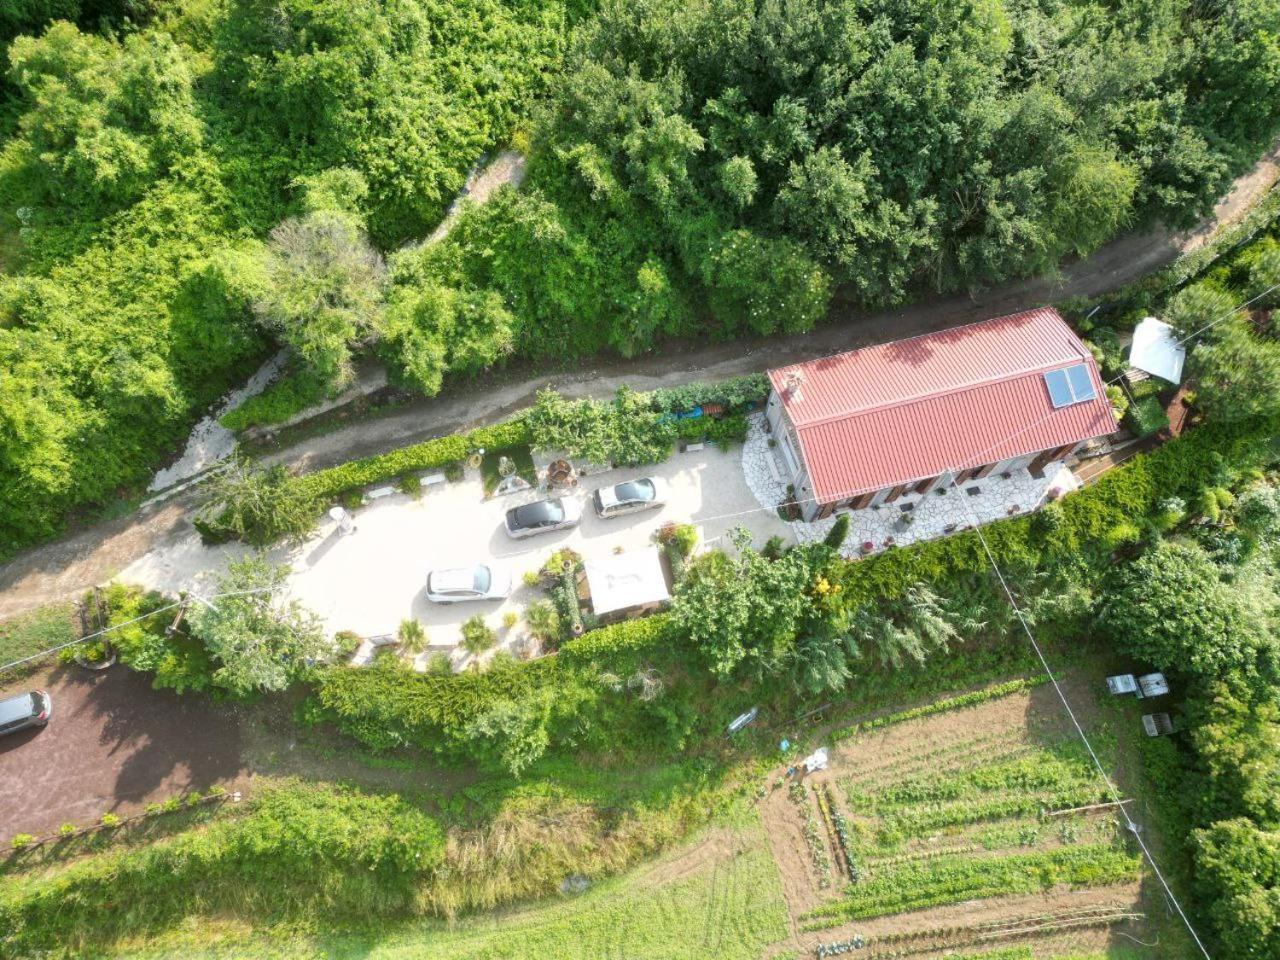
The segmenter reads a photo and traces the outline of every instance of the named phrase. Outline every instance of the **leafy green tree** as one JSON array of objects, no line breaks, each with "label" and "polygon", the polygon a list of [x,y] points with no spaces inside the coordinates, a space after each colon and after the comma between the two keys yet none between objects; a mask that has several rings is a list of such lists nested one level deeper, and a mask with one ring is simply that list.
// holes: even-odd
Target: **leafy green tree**
[{"label": "leafy green tree", "polygon": [[1243,697],[1226,683],[1217,681],[1201,696],[1190,701],[1187,722],[1195,757],[1203,775],[1196,798],[1202,822],[1245,816],[1259,823],[1280,826],[1280,709],[1272,699],[1253,701]]},{"label": "leafy green tree", "polygon": [[1245,818],[1219,822],[1194,833],[1195,859],[1195,885],[1204,910],[1216,930],[1220,947],[1216,954],[1231,960],[1273,956],[1280,952],[1280,831],[1261,828]]},{"label": "leafy green tree", "polygon": [[1246,321],[1233,316],[1212,329],[1191,351],[1190,366],[1197,381],[1197,404],[1213,419],[1224,422],[1238,421],[1256,416],[1272,416],[1280,411],[1280,342],[1259,339]]},{"label": "leafy green tree", "polygon": [[532,696],[514,700],[502,700],[495,703],[474,719],[466,728],[465,736],[475,744],[482,756],[489,755],[511,775],[518,777],[544,755],[551,743],[550,725],[552,714],[554,691],[543,691]]},{"label": "leafy green tree", "polygon": [[371,342],[381,329],[385,264],[352,218],[333,212],[320,211],[286,220],[272,230],[266,252],[267,286],[254,308],[261,325],[294,350],[300,360],[328,382],[341,386],[352,378],[351,358],[354,347]]},{"label": "leafy green tree", "polygon": [[332,649],[317,617],[296,601],[284,598],[288,567],[273,566],[258,556],[231,562],[215,583],[211,605],[193,604],[190,620],[192,634],[202,642],[216,665],[212,675],[214,685],[239,698],[258,692],[282,691],[303,674],[309,664],[324,657]]},{"label": "leafy green tree", "polygon": [[772,562],[750,547],[750,536],[739,528],[730,534],[737,554],[733,559],[719,553],[704,554],[692,563],[687,577],[672,603],[671,614],[673,626],[705,659],[714,675],[723,679],[737,675],[759,678],[778,672],[787,661],[796,641],[813,612],[807,592],[813,582],[815,565],[828,557],[825,548],[799,548]]},{"label": "leafy green tree", "polygon": [[899,600],[880,609],[864,607],[852,614],[849,630],[858,649],[873,651],[883,666],[899,670],[908,660],[922,666],[932,654],[946,651],[949,645],[960,638],[952,617],[940,598],[922,583],[908,587]]},{"label": "leafy green tree", "polygon": [[1266,633],[1229,585],[1222,581],[1220,571],[1204,551],[1194,546],[1164,542],[1132,562],[1118,568],[1101,605],[1100,622],[1122,650],[1159,668],[1201,678],[1238,674],[1257,676],[1259,669],[1270,672]]},{"label": "leafy green tree", "polygon": [[26,109],[19,122],[20,136],[8,146],[24,163],[23,183],[29,196],[37,202],[65,204],[83,218],[98,216],[134,199],[200,145],[204,134],[193,104],[194,73],[183,50],[166,35],[152,32],[131,34],[120,44],[81,33],[68,22],[55,22],[40,38],[18,37],[10,47],[10,79],[24,97]]},{"label": "leafy green tree", "polygon": [[213,526],[233,534],[235,539],[258,546],[268,546],[282,539],[303,537],[315,527],[318,506],[312,499],[301,493],[286,469],[280,465],[262,468],[243,458],[235,458],[212,479],[209,497],[204,508],[204,516]]}]

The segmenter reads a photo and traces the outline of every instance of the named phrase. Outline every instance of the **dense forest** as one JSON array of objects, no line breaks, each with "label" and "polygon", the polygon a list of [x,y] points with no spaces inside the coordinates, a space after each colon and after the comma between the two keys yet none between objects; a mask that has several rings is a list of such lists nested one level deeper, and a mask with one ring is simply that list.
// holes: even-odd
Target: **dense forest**
[{"label": "dense forest", "polygon": [[[591,4],[590,0],[382,0],[32,0],[0,11],[0,38],[8,58],[0,120],[0,360],[0,553],[55,532],[72,512],[108,503],[140,484],[204,409],[279,343],[292,347],[296,363],[282,390],[298,402],[344,382],[356,353],[376,350],[401,383],[425,391],[513,356],[565,359],[607,350],[633,355],[666,336],[725,337],[807,329],[824,316],[835,291],[866,307],[899,303],[923,291],[967,288],[1045,269],[1151,219],[1191,223],[1274,134],[1280,103],[1272,94],[1280,59],[1280,6],[1272,0],[1230,2],[991,0],[955,5],[912,0],[713,0]],[[481,154],[508,143],[531,154],[526,187],[467,210],[444,242],[423,244]]]}]

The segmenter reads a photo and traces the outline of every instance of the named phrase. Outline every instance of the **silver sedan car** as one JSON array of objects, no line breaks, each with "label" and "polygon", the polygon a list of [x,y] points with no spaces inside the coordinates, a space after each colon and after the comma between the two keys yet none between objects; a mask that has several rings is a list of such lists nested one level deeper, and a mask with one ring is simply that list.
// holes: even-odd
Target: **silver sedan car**
[{"label": "silver sedan car", "polygon": [[644,478],[623,482],[610,487],[597,489],[593,494],[593,501],[597,515],[603,519],[662,507],[668,499],[668,490],[666,481],[660,478]]},{"label": "silver sedan car", "polygon": [[503,599],[510,595],[512,580],[510,572],[484,564],[478,564],[470,567],[433,570],[428,574],[426,588],[427,598],[436,603],[454,603],[480,600]]}]

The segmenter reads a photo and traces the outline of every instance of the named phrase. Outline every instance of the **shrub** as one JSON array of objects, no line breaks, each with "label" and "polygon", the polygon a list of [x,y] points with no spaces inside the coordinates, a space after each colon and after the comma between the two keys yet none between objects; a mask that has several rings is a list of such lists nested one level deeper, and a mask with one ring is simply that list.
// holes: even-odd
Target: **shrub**
[{"label": "shrub", "polygon": [[502,624],[504,629],[509,630],[516,626],[519,620],[519,616],[513,611],[509,611],[503,614]]},{"label": "shrub", "polygon": [[748,430],[746,418],[742,415],[733,415],[717,419],[713,419],[707,427],[707,437],[722,449],[727,450],[735,443],[740,444],[745,442]]},{"label": "shrub", "polygon": [[832,526],[824,538],[823,542],[827,546],[837,550],[841,548],[848,536],[850,525],[850,519],[848,513],[841,513],[837,517]]},{"label": "shrub", "polygon": [[414,618],[406,618],[401,620],[397,632],[397,637],[405,651],[412,654],[420,653],[425,647],[427,642],[427,634],[421,623]]},{"label": "shrub", "polygon": [[425,672],[430,675],[437,676],[445,676],[452,675],[453,671],[453,665],[448,655],[442,652],[438,651],[429,655],[425,665]]},{"label": "shrub", "polygon": [[261,394],[251,397],[219,418],[219,423],[228,429],[237,432],[256,426],[267,426],[282,423],[302,411],[326,398],[329,394],[329,389],[324,379],[309,369],[299,369],[287,373],[268,386]]},{"label": "shrub", "polygon": [[34,842],[35,838],[32,834],[26,833],[17,833],[10,839],[11,846],[14,851],[20,851],[28,847]]},{"label": "shrub", "polygon": [[529,605],[525,611],[525,620],[531,635],[544,644],[552,643],[559,640],[562,628],[559,615],[555,607],[549,600],[539,600]]},{"label": "shrub", "polygon": [[1169,421],[1165,410],[1157,397],[1149,396],[1128,407],[1127,424],[1132,432],[1139,437],[1146,437],[1168,427]]},{"label": "shrub", "polygon": [[464,622],[461,629],[462,635],[461,647],[472,656],[478,656],[493,647],[497,639],[495,633],[485,622],[483,616],[475,615]]},{"label": "shrub", "polygon": [[121,823],[121,819],[118,815],[108,812],[104,812],[101,816],[100,821],[102,826],[106,828],[111,829],[118,827]]},{"label": "shrub", "polygon": [[57,832],[60,837],[66,838],[75,834],[78,828],[74,823],[65,822],[59,825]]}]

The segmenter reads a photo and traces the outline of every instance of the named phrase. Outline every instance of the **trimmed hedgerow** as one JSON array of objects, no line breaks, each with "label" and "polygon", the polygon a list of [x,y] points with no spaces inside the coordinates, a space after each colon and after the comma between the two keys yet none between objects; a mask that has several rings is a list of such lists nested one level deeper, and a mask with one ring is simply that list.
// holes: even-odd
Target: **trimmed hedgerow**
[{"label": "trimmed hedgerow", "polygon": [[662,648],[674,641],[668,615],[656,614],[640,619],[625,621],[598,629],[563,644],[558,655],[566,663],[601,663],[620,656],[630,657],[643,652]]},{"label": "trimmed hedgerow", "polygon": [[463,459],[475,450],[511,447],[528,442],[528,431],[522,418],[517,418],[462,434],[454,434],[417,444],[387,453],[354,461],[295,479],[295,484],[306,496],[322,500],[335,498],[344,493],[413,472],[439,469]]},{"label": "trimmed hedgerow", "polygon": [[654,410],[662,412],[680,413],[711,403],[720,404],[730,411],[746,407],[749,403],[762,403],[770,388],[768,376],[760,372],[731,378],[717,383],[694,383],[672,388],[659,389],[648,395]]},{"label": "trimmed hedgerow", "polygon": [[1265,420],[1202,426],[1103,475],[1094,485],[1038,512],[984,526],[982,540],[973,530],[845,564],[841,581],[849,604],[896,598],[914,583],[947,581],[959,575],[984,573],[990,565],[983,546],[983,538],[1000,565],[1015,568],[1044,567],[1078,558],[1101,559],[1117,545],[1117,533],[1133,530],[1135,521],[1158,514],[1160,502],[1173,495],[1190,500],[1228,464],[1237,471],[1257,466],[1275,454],[1271,452],[1280,421]]}]

